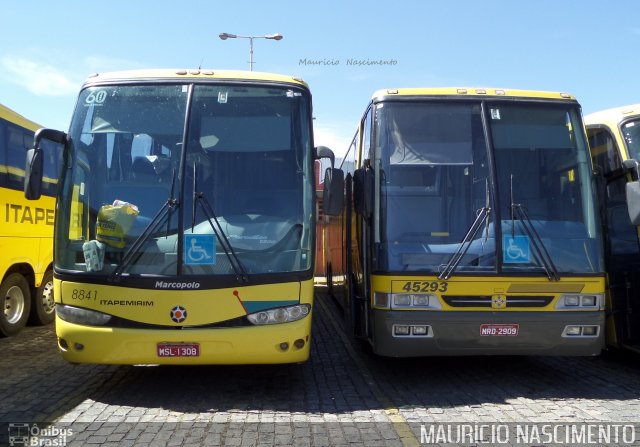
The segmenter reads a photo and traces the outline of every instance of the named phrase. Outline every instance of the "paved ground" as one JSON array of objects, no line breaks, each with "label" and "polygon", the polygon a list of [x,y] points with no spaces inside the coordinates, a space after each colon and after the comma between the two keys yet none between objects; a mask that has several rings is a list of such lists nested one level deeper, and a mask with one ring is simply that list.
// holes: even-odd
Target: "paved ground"
[{"label": "paved ground", "polygon": [[[564,434],[545,439],[541,432],[552,423],[561,430],[608,430],[611,437],[618,429],[619,437],[588,444],[640,445],[640,356],[608,352],[598,358],[496,357],[389,359],[375,357],[345,336],[332,301],[319,289],[313,331],[312,359],[303,365],[257,366],[148,367],[68,365],[56,353],[53,327],[29,327],[13,339],[0,339],[0,445],[9,445],[10,436],[32,430],[41,446],[54,441],[68,445],[146,446],[261,445],[338,446],[343,445],[392,446],[430,444],[490,445],[494,444],[531,445],[551,444]],[[527,439],[516,440],[515,432],[527,429]]]}]

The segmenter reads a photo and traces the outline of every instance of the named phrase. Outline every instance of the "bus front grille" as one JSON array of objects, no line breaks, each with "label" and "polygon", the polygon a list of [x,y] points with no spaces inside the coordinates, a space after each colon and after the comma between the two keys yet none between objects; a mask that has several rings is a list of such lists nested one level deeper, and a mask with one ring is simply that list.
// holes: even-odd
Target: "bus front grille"
[{"label": "bus front grille", "polygon": [[[462,308],[467,308],[471,307],[478,308],[492,308],[492,296],[459,296],[445,295],[441,297],[449,307]],[[507,295],[505,308],[537,308],[544,307],[550,304],[554,298],[553,296],[521,296]]]}]

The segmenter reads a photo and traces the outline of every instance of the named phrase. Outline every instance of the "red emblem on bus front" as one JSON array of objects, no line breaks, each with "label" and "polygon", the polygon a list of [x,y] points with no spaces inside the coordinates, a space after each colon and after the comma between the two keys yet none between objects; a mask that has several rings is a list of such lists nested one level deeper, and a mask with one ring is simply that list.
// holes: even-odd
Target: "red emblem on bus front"
[{"label": "red emblem on bus front", "polygon": [[171,320],[175,322],[175,323],[179,323],[184,322],[187,316],[187,310],[183,307],[178,305],[171,309],[170,314]]}]

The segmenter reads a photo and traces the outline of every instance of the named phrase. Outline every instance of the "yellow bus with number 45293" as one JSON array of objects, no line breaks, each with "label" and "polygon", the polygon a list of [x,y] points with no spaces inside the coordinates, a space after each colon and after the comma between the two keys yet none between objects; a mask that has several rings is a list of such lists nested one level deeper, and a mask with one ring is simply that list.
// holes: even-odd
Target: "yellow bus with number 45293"
[{"label": "yellow bus with number 45293", "polygon": [[368,341],[375,353],[386,356],[469,355],[597,355],[604,346],[604,303],[605,281],[602,238],[592,167],[579,104],[573,96],[563,93],[497,89],[455,88],[416,88],[379,90],[367,106],[344,162],[346,199],[339,224],[346,249],[327,263],[333,278],[327,278],[345,310],[346,321],[354,334]]}]

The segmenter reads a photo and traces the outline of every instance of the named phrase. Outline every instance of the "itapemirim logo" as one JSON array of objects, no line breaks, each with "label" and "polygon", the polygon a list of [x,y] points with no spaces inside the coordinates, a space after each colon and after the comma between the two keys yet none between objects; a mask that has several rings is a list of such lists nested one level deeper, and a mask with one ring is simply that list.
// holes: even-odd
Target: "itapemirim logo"
[{"label": "itapemirim logo", "polygon": [[48,425],[42,428],[36,424],[20,423],[10,423],[8,427],[9,442],[9,446],[57,447],[61,447],[66,446],[69,439],[73,434],[73,430],[69,428],[60,428]]}]

